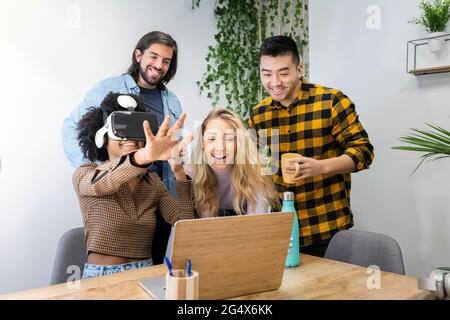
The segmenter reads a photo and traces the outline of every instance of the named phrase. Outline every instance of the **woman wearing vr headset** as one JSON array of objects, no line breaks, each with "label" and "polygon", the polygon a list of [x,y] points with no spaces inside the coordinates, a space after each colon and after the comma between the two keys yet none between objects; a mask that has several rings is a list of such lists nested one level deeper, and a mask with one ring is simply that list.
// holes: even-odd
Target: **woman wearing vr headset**
[{"label": "woman wearing vr headset", "polygon": [[184,167],[169,160],[173,172],[179,175],[184,175],[185,171],[192,178],[195,206],[201,217],[225,216],[246,214],[265,213],[270,212],[271,208],[278,209],[279,205],[279,200],[272,181],[272,177],[263,173],[260,154],[254,141],[238,116],[229,109],[217,108],[210,112],[196,132],[195,136],[194,149],[187,165]]},{"label": "woman wearing vr headset", "polygon": [[172,224],[181,219],[190,219],[195,217],[192,196],[191,182],[183,175],[176,175],[176,185],[178,201],[176,201],[156,174],[148,172],[147,167],[153,162],[159,160],[168,160],[174,154],[178,155],[190,141],[192,137],[186,137],[180,141],[173,137],[182,126],[187,114],[183,114],[174,126],[170,128],[170,120],[167,116],[155,136],[153,135],[148,122],[143,123],[146,141],[132,140],[113,140],[110,136],[116,137],[108,130],[113,112],[126,110],[134,107],[134,111],[145,111],[140,96],[109,93],[98,108],[92,107],[78,123],[78,140],[85,157],[93,162],[79,166],[73,176],[73,184],[80,203],[85,231],[85,240],[88,256],[82,278],[91,278],[152,265],[151,250],[156,221],[156,214],[158,209],[166,221]]}]

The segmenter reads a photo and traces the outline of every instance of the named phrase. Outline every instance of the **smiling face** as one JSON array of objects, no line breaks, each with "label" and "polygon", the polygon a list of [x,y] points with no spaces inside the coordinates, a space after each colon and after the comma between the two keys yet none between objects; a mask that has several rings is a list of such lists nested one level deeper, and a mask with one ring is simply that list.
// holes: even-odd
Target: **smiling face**
[{"label": "smiling face", "polygon": [[139,64],[139,75],[137,81],[139,86],[149,89],[153,89],[160,83],[167,72],[168,72],[173,55],[173,49],[167,45],[155,43],[143,52],[136,50],[135,55],[136,60]]},{"label": "smiling face", "polygon": [[106,146],[110,162],[124,155],[128,154],[141,148],[144,146],[144,141],[130,140],[117,141],[108,138],[107,146]]},{"label": "smiling face", "polygon": [[236,150],[236,130],[226,121],[220,118],[216,118],[208,121],[203,134],[202,145],[209,165],[216,169],[224,169],[235,162],[234,161]]},{"label": "smiling face", "polygon": [[260,59],[260,77],[263,86],[274,100],[280,102],[283,106],[288,106],[295,100],[301,84],[302,70],[301,64],[295,64],[291,54],[287,54],[283,55],[274,56],[263,55]]}]

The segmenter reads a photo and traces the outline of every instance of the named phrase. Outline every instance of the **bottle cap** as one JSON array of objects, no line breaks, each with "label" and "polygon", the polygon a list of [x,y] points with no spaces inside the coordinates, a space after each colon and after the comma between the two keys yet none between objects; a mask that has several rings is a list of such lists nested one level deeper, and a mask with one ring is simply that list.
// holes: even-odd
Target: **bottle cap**
[{"label": "bottle cap", "polygon": [[290,191],[286,192],[283,192],[282,199],[284,201],[294,201],[294,193]]}]

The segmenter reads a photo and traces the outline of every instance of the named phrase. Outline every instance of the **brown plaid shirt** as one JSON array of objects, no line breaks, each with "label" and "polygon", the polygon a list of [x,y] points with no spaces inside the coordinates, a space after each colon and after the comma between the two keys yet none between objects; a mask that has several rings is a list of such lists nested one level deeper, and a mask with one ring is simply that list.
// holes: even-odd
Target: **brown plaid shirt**
[{"label": "brown plaid shirt", "polygon": [[[192,192],[191,181],[176,181],[178,201],[176,201],[156,174],[148,172],[146,168],[137,167],[132,164],[129,155],[100,165],[90,163],[80,166],[73,175],[73,184],[79,199],[85,230],[85,242],[88,253],[91,251],[103,254],[121,257],[141,259],[151,257],[152,242],[156,224],[156,216],[158,209],[166,221],[173,225],[177,220],[194,218],[194,209],[192,201]],[[140,179],[134,190],[130,189],[128,182],[135,177]]]},{"label": "brown plaid shirt", "polygon": [[[331,158],[346,154],[351,157],[356,166],[355,172],[368,168],[374,158],[373,147],[370,143],[367,133],[360,122],[352,101],[339,90],[328,88],[302,80],[301,86],[296,100],[288,107],[284,107],[270,97],[263,100],[252,110],[249,121],[249,127],[257,130],[258,137],[262,136],[262,130],[266,129],[267,143],[272,153],[272,158],[280,159],[281,154],[289,152],[298,153],[318,160]],[[330,239],[336,232],[353,227],[353,218],[350,204],[351,174],[323,175],[305,179],[292,185],[285,184],[282,179],[281,168],[277,170],[274,180],[280,196],[285,191],[293,191],[295,195],[295,204],[299,220],[300,234],[300,246],[306,246],[324,240]],[[272,144],[272,129],[279,129],[279,154]]]}]

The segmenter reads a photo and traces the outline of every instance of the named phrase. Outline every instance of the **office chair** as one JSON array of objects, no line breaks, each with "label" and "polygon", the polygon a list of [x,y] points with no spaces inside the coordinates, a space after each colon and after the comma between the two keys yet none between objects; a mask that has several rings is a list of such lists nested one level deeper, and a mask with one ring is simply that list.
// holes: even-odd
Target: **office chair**
[{"label": "office chair", "polygon": [[[52,285],[66,282],[68,278],[73,274],[73,271],[68,273],[67,267],[75,265],[79,267],[81,272],[80,276],[82,276],[85,262],[86,264],[87,258],[86,249],[84,241],[84,229],[80,227],[80,228],[71,229],[62,235],[59,241],[53,267],[50,284]],[[153,264],[159,264],[163,263],[164,256],[166,252],[169,238],[171,231],[171,225],[164,220],[158,211],[157,218],[157,223],[153,240],[152,255]]]},{"label": "office chair", "polygon": [[84,240],[84,228],[74,228],[64,233],[61,237],[58,243],[56,254],[54,262],[50,284],[52,285],[66,282],[69,277],[75,273],[67,269],[70,266],[78,266],[80,271],[80,277],[82,276],[84,265],[86,262],[86,250]]},{"label": "office chair", "polygon": [[376,265],[380,267],[380,270],[404,275],[405,273],[403,260],[401,250],[397,242],[392,238],[386,235],[371,232],[355,230],[344,230],[335,234],[331,240],[324,256],[325,258],[349,263],[367,267],[371,265]]}]

